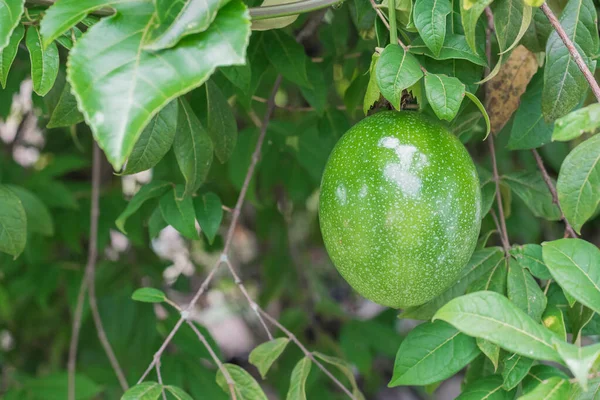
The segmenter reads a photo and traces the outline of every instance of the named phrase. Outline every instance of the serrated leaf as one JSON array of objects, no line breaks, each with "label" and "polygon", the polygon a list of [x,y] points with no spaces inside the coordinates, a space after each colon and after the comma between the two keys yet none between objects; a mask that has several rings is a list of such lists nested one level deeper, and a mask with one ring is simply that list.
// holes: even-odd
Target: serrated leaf
[{"label": "serrated leaf", "polygon": [[171,186],[171,183],[160,181],[153,181],[143,186],[139,190],[130,201],[124,211],[120,214],[115,223],[121,232],[126,233],[125,224],[128,218],[132,215],[148,200],[161,196],[168,191]]},{"label": "serrated leaf", "polygon": [[567,365],[583,389],[587,391],[588,381],[588,376],[593,366],[600,355],[600,344],[581,347],[557,340],[554,340],[554,344],[556,349]]},{"label": "serrated leaf", "polygon": [[480,0],[475,2],[471,2],[468,0],[461,0],[461,19],[465,34],[466,40],[469,46],[474,53],[477,53],[476,38],[476,29],[478,20],[485,9],[487,7],[492,3],[492,0]]},{"label": "serrated leaf", "polygon": [[53,110],[49,121],[46,127],[49,128],[66,127],[78,124],[84,120],[83,115],[78,111],[76,99],[72,93],[70,83],[66,82],[56,105]]},{"label": "serrated leaf", "polygon": [[376,66],[376,78],[379,89],[382,94],[395,108],[399,110],[403,90],[413,85],[423,77],[423,73],[420,67],[418,60],[412,55],[396,44],[390,44],[383,51]]},{"label": "serrated leaf", "polygon": [[356,400],[364,400],[364,396],[360,391],[357,384],[356,379],[352,370],[352,366],[344,360],[339,358],[330,356],[317,352],[313,352],[313,355],[318,358],[325,362],[338,368],[347,378],[351,384],[352,388],[352,393],[355,397]]},{"label": "serrated leaf", "polygon": [[159,303],[165,301],[166,297],[165,293],[160,290],[154,288],[146,287],[147,288],[142,288],[135,290],[131,297],[133,300],[142,302],[151,303]]},{"label": "serrated leaf", "polygon": [[487,377],[474,380],[474,381],[466,386],[460,395],[454,400],[512,400],[514,397],[514,393],[505,391],[502,385],[502,378],[498,375],[493,375]]},{"label": "serrated leaf", "polygon": [[[144,34],[155,21],[154,6],[147,1],[116,4],[117,14],[96,24],[78,41],[71,52],[67,75],[87,122],[90,126],[95,137],[115,169],[119,170],[132,150],[143,129],[155,114],[173,99],[204,83],[217,67],[245,63],[245,51],[250,31],[247,9],[239,0],[234,0],[220,10],[212,25],[204,32],[187,36],[174,48],[154,52],[142,50]],[[60,1],[50,8],[59,6]]]},{"label": "serrated leaf", "polygon": [[477,107],[480,111],[482,115],[484,118],[486,125],[486,131],[485,136],[487,139],[487,137],[491,131],[491,127],[490,120],[489,116],[485,108],[479,99],[473,94],[467,91],[465,94]]},{"label": "serrated leaf", "polygon": [[272,365],[280,356],[289,342],[289,338],[276,338],[260,345],[253,349],[249,356],[249,362],[257,368],[263,379],[265,378]]},{"label": "serrated leaf", "polygon": [[414,7],[414,23],[416,28],[424,42],[435,56],[439,56],[445,39],[446,31],[446,17],[452,10],[452,6],[448,0],[416,0]]},{"label": "serrated leaf", "polygon": [[561,340],[566,341],[567,339],[567,335],[565,322],[564,315],[560,308],[553,304],[549,304],[544,312],[542,317],[542,321],[543,325],[556,334]]},{"label": "serrated leaf", "polygon": [[13,62],[15,58],[21,41],[24,36],[25,30],[22,24],[18,24],[13,31],[8,42],[0,51],[0,83],[3,89],[5,89],[9,72]]},{"label": "serrated leaf", "polygon": [[222,204],[220,199],[215,193],[210,192],[201,196],[195,197],[193,201],[194,203],[195,214],[202,231],[209,241],[210,244],[212,244],[220,226],[222,220],[223,214]]},{"label": "serrated leaf", "polygon": [[153,382],[143,382],[132,387],[125,392],[121,398],[121,400],[157,400],[160,396],[162,392],[162,387],[159,383]]},{"label": "serrated leaf", "polygon": [[494,367],[494,372],[496,372],[498,368],[500,352],[500,348],[499,346],[484,339],[476,338],[477,346],[486,357],[490,360]]},{"label": "serrated leaf", "polygon": [[30,55],[31,67],[31,75],[33,83],[33,89],[38,95],[43,96],[47,94],[53,86],[58,74],[59,62],[59,56],[56,44],[52,43],[45,48],[42,48],[42,39],[38,27],[34,26],[28,26],[26,37],[26,45]]},{"label": "serrated leaf", "polygon": [[481,291],[456,298],[448,303],[435,314],[434,319],[440,319],[450,323],[460,330],[468,335],[485,339],[509,351],[536,359],[561,362],[561,358],[552,346],[552,333],[544,327],[540,326],[525,313],[509,301],[506,297],[494,292]]},{"label": "serrated leaf", "polygon": [[582,225],[594,215],[600,203],[600,135],[595,135],[572,150],[562,163],[556,186],[560,204],[566,218],[571,224],[576,232],[580,234]]},{"label": "serrated leaf", "polygon": [[543,243],[543,255],[544,261],[556,282],[567,291],[578,301],[596,312],[600,312],[600,250],[594,245],[581,239],[561,239],[550,242]]},{"label": "serrated leaf", "polygon": [[469,46],[466,40],[465,36],[456,34],[448,34],[442,47],[439,54],[435,55],[425,44],[421,38],[415,39],[411,45],[409,51],[415,54],[422,54],[437,60],[462,59],[481,66],[486,66],[487,62],[484,57],[473,51]]},{"label": "serrated leaf", "polygon": [[21,254],[25,247],[27,235],[27,220],[25,211],[19,197],[14,192],[4,185],[0,185],[0,251],[10,254],[15,258]]},{"label": "serrated leaf", "polygon": [[438,118],[442,120],[452,121],[458,112],[465,94],[465,85],[459,79],[442,75],[427,73],[424,80],[425,84],[425,92],[430,105]]},{"label": "serrated leaf", "polygon": [[363,111],[366,116],[371,107],[379,100],[381,94],[379,88],[377,84],[376,73],[376,66],[380,56],[377,52],[374,52],[372,56],[371,62],[369,70],[369,79],[363,102]]},{"label": "serrated leaf", "polygon": [[[586,95],[588,88],[588,83],[556,31],[552,31],[546,45],[546,57],[544,77],[544,89],[542,95],[542,108],[546,121],[553,121],[569,113]],[[569,0],[560,17],[559,21],[567,36],[574,44],[577,50],[589,68],[594,71],[596,62],[591,60],[597,53],[599,40],[598,35],[596,10],[592,0]]]},{"label": "serrated leaf", "polygon": [[178,115],[177,130],[173,143],[173,150],[180,170],[186,182],[183,196],[187,197],[194,193],[202,184],[208,174],[213,158],[213,145],[211,139],[186,100],[180,98]]},{"label": "serrated leaf", "polygon": [[509,391],[517,387],[518,384],[525,378],[533,364],[534,360],[531,359],[518,354],[506,353],[502,360],[502,369],[503,385],[504,389]]},{"label": "serrated leaf", "polygon": [[195,223],[195,214],[192,197],[184,197],[184,188],[181,184],[177,186],[162,196],[159,202],[161,213],[165,221],[172,226],[184,236],[189,239],[195,240],[199,238]]},{"label": "serrated leaf", "polygon": [[[260,386],[250,374],[242,368],[233,364],[223,364],[224,368],[226,368],[234,383],[234,389],[238,400],[267,400],[267,398]],[[217,373],[216,380],[225,393],[229,394],[230,392],[229,387],[223,374],[220,369]]]},{"label": "serrated leaf", "polygon": [[527,313],[530,317],[536,321],[540,321],[547,304],[547,299],[537,283],[528,270],[522,267],[517,260],[511,258],[509,262],[509,267],[507,281],[507,290],[508,298],[518,307]]},{"label": "serrated leaf", "polygon": [[188,394],[182,389],[176,386],[168,385],[164,388],[177,400],[193,400],[191,396]]},{"label": "serrated leaf", "polygon": [[458,372],[472,361],[479,353],[475,339],[465,335],[444,321],[436,321],[432,323],[423,323],[412,330],[401,343],[396,356],[393,375],[388,385],[390,387],[405,385],[425,385],[444,380]]},{"label": "serrated leaf", "polygon": [[286,400],[306,400],[306,382],[311,369],[312,361],[307,357],[305,357],[299,361],[294,368],[291,375],[290,384],[286,398]]},{"label": "serrated leaf", "polygon": [[264,33],[262,43],[268,59],[275,69],[285,78],[292,82],[304,87],[311,87],[311,83],[309,82],[306,68],[307,58],[303,47],[299,44],[288,34],[278,30],[271,30]]},{"label": "serrated leaf", "polygon": [[6,0],[1,2],[0,3],[0,50],[2,50],[9,45],[13,31],[19,25],[21,16],[23,14],[25,1],[23,0]]},{"label": "serrated leaf", "polygon": [[552,221],[560,220],[561,214],[557,205],[553,203],[552,196],[547,186],[539,172],[529,172],[524,171],[510,174],[503,175],[503,181],[507,183],[512,190],[527,206],[535,216]]},{"label": "serrated leaf", "polygon": [[218,10],[231,0],[185,0],[181,1],[163,0],[154,0],[157,16],[155,25],[152,26],[144,40],[144,48],[155,51],[173,47],[185,36],[205,31],[215,19]]},{"label": "serrated leaf", "polygon": [[6,185],[5,187],[10,189],[19,199],[25,212],[27,221],[28,221],[27,227],[29,231],[41,234],[45,236],[54,236],[54,227],[52,215],[45,204],[34,194],[28,190],[20,186],[12,185]]},{"label": "serrated leaf", "polygon": [[518,400],[562,400],[567,399],[570,389],[570,384],[567,380],[556,377],[550,377],[540,383],[531,391],[525,395],[519,397]]},{"label": "serrated leaf", "polygon": [[574,139],[585,133],[594,133],[600,126],[600,103],[595,103],[588,106],[570,113],[560,118],[555,122],[552,137],[552,141],[569,141]]},{"label": "serrated leaf", "polygon": [[528,244],[514,247],[510,250],[510,254],[518,260],[521,266],[527,268],[536,278],[546,280],[551,279],[551,275],[543,261],[542,250],[542,246],[535,244]]}]

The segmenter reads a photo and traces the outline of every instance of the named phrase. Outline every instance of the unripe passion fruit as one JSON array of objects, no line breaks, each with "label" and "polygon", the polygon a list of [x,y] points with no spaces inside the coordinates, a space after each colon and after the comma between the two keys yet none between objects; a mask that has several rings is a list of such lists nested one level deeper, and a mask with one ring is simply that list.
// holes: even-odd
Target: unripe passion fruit
[{"label": "unripe passion fruit", "polygon": [[439,294],[451,284],[468,261],[476,245],[481,223],[480,190],[478,176],[471,158],[460,141],[441,125],[417,112],[381,112],[364,119],[349,130],[336,145],[329,158],[322,178],[319,211],[320,225],[326,248],[336,268],[352,287],[365,297],[380,304],[398,308],[422,304]]}]

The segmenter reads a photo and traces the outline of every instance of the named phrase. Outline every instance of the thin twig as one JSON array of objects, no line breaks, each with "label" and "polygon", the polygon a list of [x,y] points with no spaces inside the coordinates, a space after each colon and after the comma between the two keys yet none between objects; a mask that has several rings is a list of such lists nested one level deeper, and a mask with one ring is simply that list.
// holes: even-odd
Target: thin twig
[{"label": "thin twig", "polygon": [[510,242],[508,236],[506,225],[502,198],[500,188],[500,180],[498,172],[497,163],[495,153],[494,134],[490,134],[487,139],[488,144],[491,157],[492,161],[493,173],[493,178],[495,183],[496,189],[496,199],[498,208],[500,227],[501,240],[504,251],[507,256],[508,256],[510,249]]},{"label": "thin twig", "polygon": [[588,67],[582,57],[554,14],[548,5],[545,2],[540,8],[547,18],[563,42],[575,62],[583,74],[596,98],[599,103],[600,101],[600,87],[593,74]]},{"label": "thin twig", "polygon": [[542,159],[536,149],[532,149],[532,153],[536,161],[538,168],[542,174],[543,179],[545,182],[552,196],[553,201],[559,209],[561,215],[561,219],[565,224],[565,228],[566,232],[570,237],[574,238],[578,237],[574,230],[566,218],[564,214],[560,205],[557,192],[555,187],[545,167]]},{"label": "thin twig", "polygon": [[224,376],[229,388],[232,399],[236,400],[235,384],[231,376],[228,371],[224,366],[204,336],[191,321],[187,320],[186,319],[186,323],[190,326],[197,336],[201,343],[205,346],[211,357],[215,363]]},{"label": "thin twig", "polygon": [[355,396],[330,372],[317,360],[315,358],[311,352],[301,343],[293,333],[286,328],[274,318],[261,309],[258,309],[268,321],[274,325],[284,333],[285,333],[288,338],[295,343],[302,352],[339,387],[352,399],[356,400]]},{"label": "thin twig", "polygon": [[166,393],[164,387],[162,376],[160,369],[161,363],[159,362],[161,361],[157,362],[155,366],[158,382],[161,386],[161,389],[163,400],[167,400]]},{"label": "thin twig", "polygon": [[68,360],[68,400],[75,400],[75,380],[76,364],[78,345],[78,341],[81,325],[85,296],[87,289],[87,281],[84,272],[84,276],[81,281],[80,287],[78,292],[77,301],[73,318],[73,322],[71,332]]}]

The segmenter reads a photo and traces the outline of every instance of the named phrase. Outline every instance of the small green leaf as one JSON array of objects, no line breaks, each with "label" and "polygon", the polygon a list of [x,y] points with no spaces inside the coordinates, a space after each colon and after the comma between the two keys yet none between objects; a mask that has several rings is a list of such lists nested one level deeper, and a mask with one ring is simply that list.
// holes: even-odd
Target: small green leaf
[{"label": "small green leaf", "polygon": [[277,338],[264,343],[263,343],[255,348],[249,355],[249,361],[252,365],[256,366],[263,379],[266,377],[268,371],[272,365],[280,356],[289,342],[289,338]]},{"label": "small green leaf", "polygon": [[518,400],[563,400],[567,399],[570,391],[570,384],[567,380],[556,377],[551,377],[539,383],[533,390],[518,398]]},{"label": "small green leaf", "polygon": [[329,364],[337,367],[347,378],[351,384],[352,388],[352,392],[356,400],[364,400],[364,396],[360,391],[357,384],[356,379],[352,370],[352,366],[344,360],[339,358],[330,356],[317,352],[313,352],[314,356]]},{"label": "small green leaf", "polygon": [[491,269],[484,274],[478,279],[472,283],[467,288],[466,293],[470,293],[480,291],[492,291],[501,294],[506,294],[507,285],[508,259],[504,259],[498,263]]},{"label": "small green leaf", "polygon": [[305,357],[299,361],[293,369],[290,381],[290,386],[287,393],[286,400],[306,400],[306,381],[310,372],[312,363],[308,357]]},{"label": "small green leaf", "polygon": [[569,377],[561,370],[556,367],[542,364],[537,364],[539,365],[535,365],[531,368],[529,373],[522,383],[522,389],[523,395],[527,394],[533,390],[542,382],[548,379],[553,377],[557,377],[563,379],[569,379]]},{"label": "small green leaf", "polygon": [[66,127],[78,124],[84,120],[83,115],[78,111],[76,99],[72,93],[70,84],[66,82],[56,105],[53,110],[49,121],[46,127],[51,128]]},{"label": "small green leaf", "polygon": [[494,20],[494,25],[499,47],[501,54],[506,53],[514,48],[519,42],[527,30],[531,22],[533,13],[532,9],[529,5],[525,4],[523,0],[496,0],[490,6]]},{"label": "small green leaf", "polygon": [[373,53],[369,70],[369,80],[365,94],[363,102],[363,111],[366,116],[371,107],[379,100],[381,94],[379,88],[377,84],[376,73],[376,66],[380,56],[378,52]]},{"label": "small green leaf", "polygon": [[536,217],[544,218],[551,221],[555,221],[560,220],[561,214],[558,206],[554,204],[552,196],[540,172],[530,172],[522,171],[520,172],[508,174],[503,176],[503,181],[505,181],[519,198],[523,201]]},{"label": "small green leaf", "polygon": [[518,384],[525,378],[533,364],[534,360],[531,359],[518,354],[506,353],[502,360],[502,369],[503,385],[504,389],[509,391],[517,387]]},{"label": "small green leaf", "polygon": [[580,233],[582,225],[594,215],[600,204],[600,135],[595,135],[572,150],[563,162],[556,185],[559,201],[565,216],[576,232]]},{"label": "small green leaf", "polygon": [[164,388],[177,400],[193,400],[191,396],[188,394],[182,389],[178,387],[170,385],[168,385]]},{"label": "small green leaf", "polygon": [[15,259],[21,254],[25,247],[27,236],[27,220],[25,211],[20,199],[11,189],[4,185],[0,185],[0,251],[12,255]]},{"label": "small green leaf", "polygon": [[275,69],[284,77],[292,82],[304,87],[311,87],[311,83],[309,82],[306,67],[308,60],[303,47],[299,44],[289,35],[279,30],[271,30],[264,33],[262,37],[262,43],[268,59]]},{"label": "small green leaf", "polygon": [[455,299],[449,302],[436,313],[433,319],[442,319],[468,335],[485,339],[509,351],[535,359],[556,361],[560,362],[561,358],[552,346],[553,333],[538,324],[505,297],[494,292],[482,291],[466,295]]},{"label": "small green leaf", "polygon": [[125,392],[121,398],[121,400],[157,400],[160,396],[162,392],[162,387],[159,383],[153,382],[143,382],[132,387]]},{"label": "small green leaf", "polygon": [[161,196],[168,191],[171,186],[171,183],[160,181],[153,181],[141,187],[141,188],[134,196],[128,204],[124,211],[120,214],[115,223],[121,232],[126,233],[125,226],[127,219],[137,211],[148,200]]},{"label": "small green leaf", "polygon": [[[291,15],[282,17],[261,19],[253,19],[252,24],[252,31],[263,31],[267,30],[280,29],[289,25],[296,21],[299,15]],[[264,0],[260,5],[260,7],[278,5],[292,3],[296,0]]]},{"label": "small green leaf", "polygon": [[[578,302],[573,302],[572,305],[569,299],[569,307],[567,310],[567,317],[570,323],[571,327],[571,332],[573,336],[573,343],[580,343],[583,330],[591,321],[594,315],[594,311],[593,310]],[[563,290],[563,291],[567,297],[567,292]]]},{"label": "small green leaf", "polygon": [[560,118],[555,122],[552,137],[552,141],[570,141],[580,136],[585,133],[594,133],[600,126],[600,103],[595,103],[583,108],[572,112]]},{"label": "small green leaf", "polygon": [[25,212],[28,223],[27,227],[29,231],[41,234],[45,236],[54,236],[54,225],[52,216],[46,205],[34,194],[28,190],[20,186],[12,185],[6,185],[19,199]]},{"label": "small green leaf", "polygon": [[566,341],[567,337],[566,327],[564,315],[561,309],[554,304],[549,304],[544,312],[542,317],[542,321],[543,325],[556,334],[561,340]]},{"label": "small green leaf", "polygon": [[588,381],[588,376],[593,366],[600,355],[600,344],[581,347],[558,340],[554,340],[554,344],[556,349],[567,365],[583,389],[587,391]]},{"label": "small green leaf", "polygon": [[439,56],[443,45],[446,33],[446,17],[452,10],[451,3],[447,0],[416,0],[414,8],[414,23],[422,39],[435,56]]},{"label": "small green leaf", "polygon": [[171,148],[177,131],[178,113],[178,101],[174,100],[170,102],[153,117],[143,131],[135,144],[126,164],[123,174],[132,174],[153,168],[166,154]]},{"label": "small green leaf", "polygon": [[483,105],[479,99],[473,94],[467,91],[465,94],[477,107],[481,112],[484,118],[486,124],[486,128],[485,139],[490,134],[491,130],[491,126],[489,116]]},{"label": "small green leaf", "polygon": [[461,394],[454,400],[512,400],[514,397],[514,392],[508,392],[503,389],[503,379],[498,375],[493,375],[487,377],[474,380],[474,381],[466,386]]},{"label": "small green leaf", "polygon": [[[226,368],[234,383],[234,389],[236,394],[237,400],[267,400],[267,398],[260,386],[250,374],[242,368],[233,364],[223,364],[224,368]],[[225,393],[229,394],[230,390],[227,382],[221,370],[217,371],[216,381]]]},{"label": "small green leaf", "polygon": [[417,59],[412,55],[396,44],[390,44],[383,51],[376,66],[376,77],[378,86],[382,94],[395,108],[399,110],[403,90],[413,85],[423,77],[423,73]]},{"label": "small green leaf", "polygon": [[160,290],[153,288],[142,288],[135,290],[131,297],[133,300],[142,302],[151,303],[159,303],[165,301],[166,295]]},{"label": "small green leaf", "polygon": [[183,197],[184,193],[184,188],[181,184],[177,186],[162,196],[159,202],[161,213],[165,221],[172,226],[184,236],[189,239],[195,240],[199,238],[195,223],[195,215],[192,197]]},{"label": "small green leaf", "polygon": [[552,277],[543,260],[542,250],[542,246],[535,244],[528,244],[514,247],[509,251],[511,255],[518,260],[520,265],[528,269],[532,274],[534,276],[539,279],[546,280],[551,279]]},{"label": "small green leaf", "polygon": [[223,214],[222,204],[220,199],[215,193],[210,192],[201,196],[195,197],[193,201],[195,210],[195,214],[202,231],[210,242],[212,244],[222,220]]},{"label": "small green leaf", "polygon": [[598,400],[597,395],[600,391],[600,378],[594,378],[589,381],[589,386],[587,391],[585,391],[578,385],[572,385],[571,391],[570,400]]},{"label": "small green leaf", "polygon": [[494,372],[496,372],[498,368],[500,352],[500,348],[499,346],[484,339],[476,338],[477,346],[486,357],[490,360],[494,367]]},{"label": "small green leaf", "polygon": [[492,3],[492,0],[480,0],[473,2],[466,0],[461,0],[461,19],[465,34],[467,43],[473,52],[477,53],[476,38],[476,28],[478,20],[485,9],[487,7]]},{"label": "small green leaf", "polygon": [[0,51],[0,83],[3,89],[5,89],[9,72],[13,62],[15,58],[21,41],[24,35],[25,31],[22,24],[18,24],[13,31],[11,35],[8,43]]},{"label": "small green leaf", "polygon": [[213,144],[208,134],[191,108],[188,102],[180,97],[178,114],[177,131],[173,143],[173,150],[181,172],[186,181],[184,196],[190,196],[201,186],[209,172],[213,157]]},{"label": "small green leaf", "polygon": [[8,0],[0,3],[0,51],[4,49],[8,45],[11,40],[11,36],[13,32],[19,24],[22,13],[23,15],[25,0]]},{"label": "small green leaf", "polygon": [[207,107],[207,118],[206,129],[213,143],[215,154],[221,163],[225,163],[230,157],[236,144],[238,135],[236,119],[225,97],[215,83],[209,81],[205,84]]},{"label": "small green leaf", "polygon": [[509,262],[509,266],[507,282],[507,290],[508,298],[518,307],[527,313],[530,317],[536,321],[540,321],[547,304],[547,299],[537,283],[529,271],[521,266],[517,260],[511,258]]},{"label": "small green leaf", "polygon": [[439,75],[428,73],[425,76],[425,90],[428,101],[437,117],[442,120],[452,121],[458,112],[465,94],[465,86],[459,79],[445,75]]},{"label": "small green leaf", "polygon": [[34,26],[30,26],[27,30],[26,41],[26,45],[30,55],[31,65],[31,75],[33,83],[33,89],[38,95],[43,96],[47,94],[53,86],[58,74],[59,62],[59,56],[56,44],[52,43],[44,49],[42,46],[42,39],[38,27]]},{"label": "small green leaf", "polygon": [[600,250],[594,245],[581,239],[561,239],[550,242],[543,243],[543,257],[546,264],[556,282],[567,291],[578,301],[595,311],[600,313]]},{"label": "small green leaf", "polygon": [[388,385],[390,387],[405,385],[425,385],[443,380],[455,374],[471,362],[479,353],[475,339],[465,335],[450,325],[442,321],[436,321],[432,323],[425,323],[414,328],[402,342],[396,356],[393,375]]},{"label": "small green leaf", "polygon": [[422,54],[437,60],[450,60],[459,59],[466,60],[478,65],[483,66],[487,65],[485,58],[472,50],[467,43],[465,36],[456,34],[448,34],[442,47],[438,56],[436,56],[425,44],[421,38],[416,38],[411,44],[409,51],[415,54]]}]

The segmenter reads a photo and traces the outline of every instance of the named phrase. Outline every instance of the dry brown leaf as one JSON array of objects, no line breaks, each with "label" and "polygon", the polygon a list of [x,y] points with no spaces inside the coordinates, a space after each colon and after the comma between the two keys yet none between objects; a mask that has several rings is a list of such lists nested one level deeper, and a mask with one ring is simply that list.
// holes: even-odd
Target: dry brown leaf
[{"label": "dry brown leaf", "polygon": [[492,80],[488,82],[489,88],[488,92],[490,96],[486,107],[490,117],[491,129],[494,134],[498,133],[508,121],[519,105],[521,95],[525,92],[527,85],[538,69],[538,64],[535,55],[528,50],[523,45],[519,45],[510,55],[507,61],[502,66],[499,72]]}]

